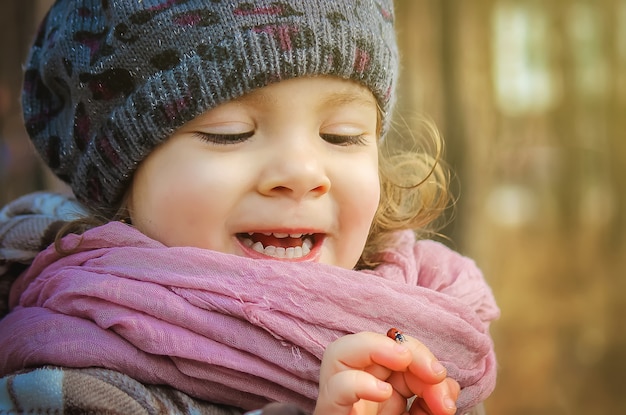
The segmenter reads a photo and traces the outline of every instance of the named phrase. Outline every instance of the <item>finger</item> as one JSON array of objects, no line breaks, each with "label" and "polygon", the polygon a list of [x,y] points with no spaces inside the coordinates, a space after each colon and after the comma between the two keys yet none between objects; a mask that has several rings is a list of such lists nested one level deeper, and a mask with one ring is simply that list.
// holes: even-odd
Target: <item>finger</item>
[{"label": "finger", "polygon": [[447,379],[446,377],[446,382],[448,382],[450,386],[451,391],[453,392],[453,397],[457,400],[460,393],[461,388],[459,383],[454,379],[448,377]]},{"label": "finger", "polygon": [[380,404],[379,409],[380,407],[379,414],[408,414],[407,409],[407,399],[399,393],[394,389],[391,397]]},{"label": "finger", "polygon": [[327,381],[320,385],[320,389],[314,413],[314,415],[332,414],[339,415],[349,415],[356,403],[362,400],[377,402],[381,402],[390,398],[393,391],[391,385],[367,373],[360,370],[345,370],[337,373],[329,377]]},{"label": "finger", "polygon": [[419,378],[422,382],[430,384],[435,384],[439,383],[445,379],[447,375],[446,369],[425,345],[416,338],[403,334],[405,340],[402,344],[409,348],[412,354],[412,360],[409,366],[409,371]]},{"label": "finger", "polygon": [[418,397],[414,400],[410,409],[409,412],[410,415],[433,415],[426,404],[425,404],[424,400]]},{"label": "finger", "polygon": [[[447,414],[454,413],[456,408],[455,402],[458,398],[460,387],[457,381],[451,378],[447,378],[439,384],[435,385],[431,385],[422,383],[413,376],[400,372],[394,372],[387,380],[394,389],[394,395],[397,394],[406,400],[411,397],[417,395],[412,406],[413,410],[412,415],[426,413],[431,415],[431,408],[433,414]],[[431,407],[426,403],[431,402]]]},{"label": "finger", "polygon": [[416,395],[416,393],[410,389],[406,381],[405,376],[406,372],[393,372],[386,381],[391,384],[395,392],[406,400]]},{"label": "finger", "polygon": [[383,376],[376,375],[383,380],[392,371],[399,371],[406,370],[412,358],[412,354],[407,346],[403,344],[398,344],[382,334],[369,332],[363,332],[355,334],[347,335],[342,337],[329,345],[326,350],[322,362],[322,377],[325,371],[336,373],[343,370],[354,369],[359,369],[363,370],[378,365],[390,370]]},{"label": "finger", "polygon": [[[414,388],[417,389],[422,388],[422,390],[417,393],[420,397],[418,404],[424,409],[435,415],[445,415],[454,414],[456,411],[456,401],[458,397],[459,389],[457,388],[458,382],[448,378],[441,383],[433,385],[425,385],[421,384]],[[408,385],[411,387],[410,380]]]}]

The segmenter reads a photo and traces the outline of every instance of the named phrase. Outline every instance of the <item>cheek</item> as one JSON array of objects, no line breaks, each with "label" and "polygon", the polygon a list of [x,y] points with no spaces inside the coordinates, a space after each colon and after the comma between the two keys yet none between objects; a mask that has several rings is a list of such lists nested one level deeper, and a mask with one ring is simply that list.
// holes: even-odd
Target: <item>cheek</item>
[{"label": "cheek", "polygon": [[378,166],[378,159],[376,155],[372,155],[366,161],[360,165],[360,169],[355,169],[355,178],[351,187],[353,188],[352,193],[354,202],[359,206],[362,214],[362,219],[367,219],[367,225],[368,231],[379,204],[380,196],[380,182]]},{"label": "cheek", "polygon": [[342,210],[342,227],[344,232],[350,235],[350,245],[363,249],[375,214],[378,207],[380,196],[380,185],[378,171],[376,163],[368,163],[360,166],[362,168],[353,170],[354,174],[348,177],[344,175],[344,179],[341,183],[341,189],[339,189],[342,199],[338,202],[345,207]]},{"label": "cheek", "polygon": [[214,200],[220,200],[219,190],[225,187],[219,185],[220,175],[205,166],[188,159],[186,163],[158,163],[145,165],[138,171],[134,181],[131,199],[132,219],[134,225],[145,234],[169,246],[180,245],[197,245],[199,236],[198,229],[206,229],[210,224],[206,222],[215,216]]},{"label": "cheek", "polygon": [[352,202],[352,208],[354,212],[358,212],[358,216],[353,219],[358,222],[361,233],[367,235],[379,204],[380,196],[380,184],[377,172],[361,176],[361,180],[353,185],[351,190]]}]

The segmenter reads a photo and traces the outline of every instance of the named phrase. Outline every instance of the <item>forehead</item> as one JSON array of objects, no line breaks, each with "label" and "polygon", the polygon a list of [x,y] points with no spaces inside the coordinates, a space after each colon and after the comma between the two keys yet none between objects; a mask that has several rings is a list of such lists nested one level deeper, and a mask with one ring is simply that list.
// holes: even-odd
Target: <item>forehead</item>
[{"label": "forehead", "polygon": [[286,97],[295,100],[316,100],[329,106],[356,105],[370,107],[377,105],[376,99],[370,90],[356,82],[332,77],[305,77],[281,81],[255,90],[232,101],[235,102],[256,105],[274,105],[283,101]]}]

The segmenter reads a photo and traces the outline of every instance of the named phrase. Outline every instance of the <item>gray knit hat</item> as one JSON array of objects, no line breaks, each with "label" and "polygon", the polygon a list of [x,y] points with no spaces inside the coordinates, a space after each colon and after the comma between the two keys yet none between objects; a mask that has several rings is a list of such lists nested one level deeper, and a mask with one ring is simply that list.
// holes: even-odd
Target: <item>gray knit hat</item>
[{"label": "gray knit hat", "polygon": [[22,100],[26,127],[38,151],[57,176],[69,184],[80,201],[109,217],[118,209],[125,190],[139,163],[160,143],[186,122],[217,105],[274,82],[305,75],[333,75],[361,83],[373,92],[383,113],[383,131],[388,123],[398,69],[398,60],[394,29],[392,0],[290,0],[284,1],[194,0],[57,0],[43,21],[27,61]]}]

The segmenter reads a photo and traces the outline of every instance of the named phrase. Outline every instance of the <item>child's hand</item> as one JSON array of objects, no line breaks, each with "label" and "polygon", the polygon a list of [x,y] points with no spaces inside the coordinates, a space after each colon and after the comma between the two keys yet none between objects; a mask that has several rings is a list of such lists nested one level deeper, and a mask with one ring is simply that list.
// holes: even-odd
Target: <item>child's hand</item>
[{"label": "child's hand", "polygon": [[320,378],[320,390],[314,415],[398,415],[406,413],[407,400],[413,396],[418,395],[408,413],[412,414],[445,415],[454,414],[456,410],[455,402],[460,390],[458,383],[451,378],[447,378],[445,369],[425,346],[416,339],[405,335],[406,342],[398,343],[383,334],[363,332],[345,336],[330,344],[325,352],[322,360]]}]

